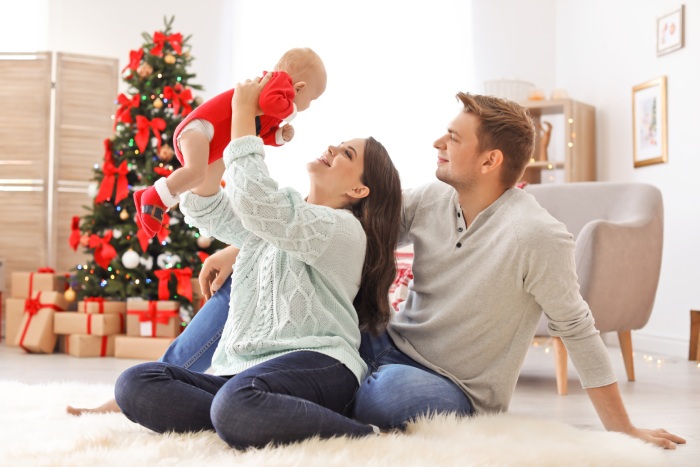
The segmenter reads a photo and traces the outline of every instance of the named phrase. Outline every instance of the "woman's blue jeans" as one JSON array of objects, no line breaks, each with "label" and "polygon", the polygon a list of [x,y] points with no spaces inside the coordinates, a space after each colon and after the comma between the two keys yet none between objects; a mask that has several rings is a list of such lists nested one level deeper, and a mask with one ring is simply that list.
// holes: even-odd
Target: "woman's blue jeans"
[{"label": "woman's blue jeans", "polygon": [[225,377],[196,372],[163,362],[152,362],[134,366],[120,375],[115,386],[115,398],[123,413],[131,420],[159,433],[172,431],[182,433],[213,429],[230,446],[236,448],[263,447],[269,443],[283,444],[302,440],[315,436],[326,438],[337,436],[363,436],[373,433],[372,427],[347,418],[358,383],[355,375],[340,362],[332,357],[313,351],[295,351],[264,362],[231,377]]},{"label": "woman's blue jeans", "polygon": [[[357,391],[352,416],[359,421],[375,425],[385,429],[403,426],[407,422],[423,415],[448,412],[466,415],[473,413],[473,407],[467,396],[453,382],[416,362],[398,349],[386,332],[377,337],[363,332],[360,353],[371,371]],[[219,290],[209,299],[180,336],[172,343],[160,361],[191,370],[203,372],[209,368],[214,351],[218,344],[229,310],[231,281],[230,277]]]}]

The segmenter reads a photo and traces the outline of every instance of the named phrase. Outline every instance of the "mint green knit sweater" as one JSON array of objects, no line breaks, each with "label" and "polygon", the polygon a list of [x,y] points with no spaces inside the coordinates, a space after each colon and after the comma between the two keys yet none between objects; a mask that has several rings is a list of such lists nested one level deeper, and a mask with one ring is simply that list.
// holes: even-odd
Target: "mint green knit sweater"
[{"label": "mint green knit sweater", "polygon": [[231,306],[221,339],[213,357],[212,368],[216,375],[233,375],[262,362],[296,350],[309,350],[323,353],[340,361],[355,374],[359,383],[366,372],[366,367],[358,352],[360,337],[357,314],[352,304],[359,288],[366,247],[366,237],[361,225],[351,212],[306,203],[301,195],[291,188],[280,188],[270,176],[264,161],[264,148],[261,138],[246,135],[231,142],[224,152],[226,190],[209,197],[201,197],[188,192],[183,195],[180,207],[187,222],[199,228],[203,234],[213,236],[240,249],[232,279]]}]

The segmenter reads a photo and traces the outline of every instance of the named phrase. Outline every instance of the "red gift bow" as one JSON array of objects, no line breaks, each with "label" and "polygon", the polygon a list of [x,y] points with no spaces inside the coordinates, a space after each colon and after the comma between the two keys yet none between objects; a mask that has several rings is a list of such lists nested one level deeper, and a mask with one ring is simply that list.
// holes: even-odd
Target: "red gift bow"
[{"label": "red gift bow", "polygon": [[149,121],[146,117],[140,115],[136,117],[137,133],[134,138],[141,153],[144,152],[150,136],[150,130],[152,129],[154,134],[158,142],[157,147],[160,151],[161,143],[161,131],[165,130],[166,126],[166,122],[162,118],[156,117]]},{"label": "red gift bow", "polygon": [[159,31],[154,33],[154,41],[155,45],[150,51],[151,55],[162,56],[162,50],[166,42],[170,44],[173,49],[178,55],[181,54],[182,44],[182,34],[180,33],[171,34],[166,36],[166,35]]},{"label": "red gift bow", "polygon": [[179,112],[182,105],[182,116],[184,117],[192,111],[192,107],[189,103],[193,98],[190,87],[183,90],[182,84],[177,84],[174,88],[170,86],[166,86],[163,91],[163,97],[171,102],[173,106],[173,111],[176,116]]},{"label": "red gift bow", "polygon": [[127,123],[133,123],[130,110],[133,109],[138,108],[140,104],[140,94],[136,94],[130,99],[123,93],[118,96],[117,101],[120,106],[116,112],[115,115],[113,130],[114,131],[118,122]]},{"label": "red gift bow", "polygon": [[192,303],[192,288],[191,284],[192,270],[189,268],[183,268],[181,269],[165,269],[154,271],[154,273],[159,280],[158,295],[160,300],[166,300],[170,298],[169,287],[168,287],[171,274],[174,274],[177,282],[177,293],[182,296],[187,298]]},{"label": "red gift bow", "polygon": [[128,64],[122,69],[122,73],[127,69],[136,70],[140,63],[144,53],[142,48],[136,50],[130,50],[130,59]]},{"label": "red gift bow", "polygon": [[79,223],[80,219],[79,216],[73,216],[71,223],[71,233],[69,237],[69,244],[71,248],[76,252],[79,245],[81,233],[79,227]]},{"label": "red gift bow", "polygon": [[115,167],[111,154],[106,158],[102,168],[104,176],[97,195],[95,198],[95,203],[105,202],[111,198],[116,183],[116,191],[114,200],[114,204],[117,205],[128,196],[128,183],[126,175],[129,170],[126,161],[122,161],[119,167]]},{"label": "red gift bow", "polygon": [[104,269],[107,269],[111,260],[116,257],[116,251],[110,243],[112,236],[112,232],[110,229],[104,237],[100,237],[95,234],[90,235],[89,244],[88,243],[89,248],[95,248],[94,256],[96,263]]},{"label": "red gift bow", "polygon": [[[40,300],[42,292],[38,292],[36,298],[26,298],[24,312],[28,314],[28,318],[21,334],[19,345],[24,351],[30,352],[30,350],[23,346],[24,341],[32,320],[34,316],[38,313],[40,309],[47,308],[56,311],[62,311],[61,308],[54,304],[42,304]],[[49,268],[41,268],[44,269],[51,269]]]},{"label": "red gift bow", "polygon": [[156,337],[156,328],[158,323],[165,324],[167,325],[170,319],[179,317],[179,314],[175,311],[158,311],[157,308],[158,301],[148,301],[148,310],[127,310],[127,315],[137,315],[139,319],[139,322],[145,322],[150,321],[152,330],[151,337]]},{"label": "red gift bow", "polygon": [[104,313],[104,298],[100,297],[85,297],[83,302],[84,304],[84,308],[83,313],[88,313],[88,304],[91,303],[97,303],[99,311],[98,310],[99,315]]}]

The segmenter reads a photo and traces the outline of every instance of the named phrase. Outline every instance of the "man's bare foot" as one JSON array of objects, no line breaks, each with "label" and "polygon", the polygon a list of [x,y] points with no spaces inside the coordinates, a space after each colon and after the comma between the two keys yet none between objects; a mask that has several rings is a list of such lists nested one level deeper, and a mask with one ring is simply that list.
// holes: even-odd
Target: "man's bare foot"
[{"label": "man's bare foot", "polygon": [[67,406],[66,411],[70,414],[76,416],[80,416],[86,414],[118,413],[122,412],[114,399],[109,401],[96,408],[76,408],[71,406]]}]

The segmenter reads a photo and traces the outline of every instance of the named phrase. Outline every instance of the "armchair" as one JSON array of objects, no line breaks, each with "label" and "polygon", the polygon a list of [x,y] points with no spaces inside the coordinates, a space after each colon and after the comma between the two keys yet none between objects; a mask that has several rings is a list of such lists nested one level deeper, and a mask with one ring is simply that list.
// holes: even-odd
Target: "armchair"
[{"label": "armchair", "polygon": [[[574,237],[577,272],[582,296],[590,306],[597,328],[601,332],[617,332],[625,365],[628,381],[635,381],[631,332],[646,325],[652,310],[660,274],[663,239],[663,205],[661,193],[656,187],[644,183],[578,182],[577,183],[528,185],[524,188],[554,217],[565,224]],[[560,339],[554,338],[557,386],[559,394],[567,394],[567,352]],[[538,335],[547,335],[547,322],[544,315],[538,327]]]}]

